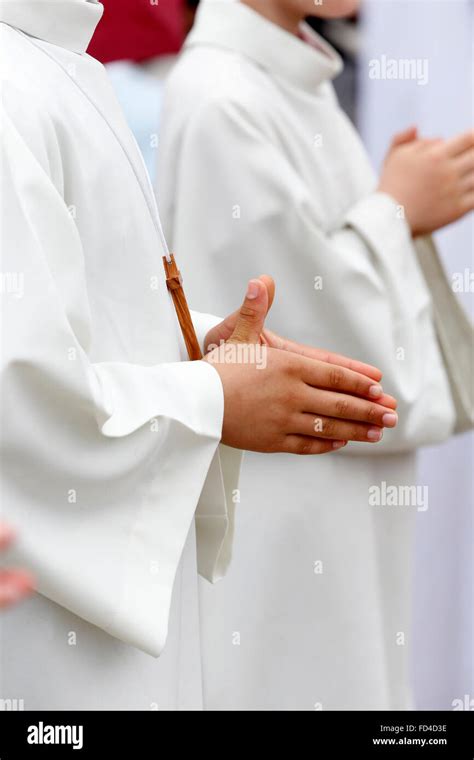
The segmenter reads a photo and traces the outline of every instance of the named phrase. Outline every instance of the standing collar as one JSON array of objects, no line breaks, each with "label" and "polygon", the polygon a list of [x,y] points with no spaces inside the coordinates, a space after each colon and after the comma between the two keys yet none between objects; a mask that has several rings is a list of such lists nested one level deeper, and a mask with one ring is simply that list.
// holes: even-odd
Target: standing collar
[{"label": "standing collar", "polygon": [[0,0],[0,21],[5,23],[31,36],[51,43],[78,53],[84,53],[87,48],[103,12],[103,5],[97,0]]},{"label": "standing collar", "polygon": [[342,61],[337,52],[305,23],[301,24],[300,30],[301,38],[288,32],[265,18],[238,0],[201,0],[194,28],[185,44],[187,48],[199,45],[208,45],[228,49],[246,56],[273,75],[287,80],[298,87],[312,91],[324,81],[333,79],[342,69]]}]

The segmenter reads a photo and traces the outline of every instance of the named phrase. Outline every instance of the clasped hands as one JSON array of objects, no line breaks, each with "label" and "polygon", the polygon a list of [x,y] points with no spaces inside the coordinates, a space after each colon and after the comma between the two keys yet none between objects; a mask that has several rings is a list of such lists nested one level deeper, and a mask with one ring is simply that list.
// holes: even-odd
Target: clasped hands
[{"label": "clasped hands", "polygon": [[[275,288],[272,278],[264,275],[250,282],[243,306],[207,333],[205,361],[209,362],[219,374],[224,389],[224,413],[222,442],[231,447],[258,452],[283,452],[303,455],[322,454],[340,449],[350,441],[376,443],[382,439],[384,429],[397,426],[396,399],[384,393],[381,383],[382,373],[376,368],[341,355],[303,345],[281,337],[265,329],[265,320],[273,302]],[[261,346],[265,354],[265,365],[257,370],[255,362],[235,361],[235,343]]]}]

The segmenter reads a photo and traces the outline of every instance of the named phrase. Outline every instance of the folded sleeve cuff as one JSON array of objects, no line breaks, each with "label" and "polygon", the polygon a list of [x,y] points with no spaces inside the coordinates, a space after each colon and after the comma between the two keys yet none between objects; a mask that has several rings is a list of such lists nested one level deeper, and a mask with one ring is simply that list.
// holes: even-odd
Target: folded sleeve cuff
[{"label": "folded sleeve cuff", "polygon": [[413,250],[413,242],[410,228],[406,220],[403,209],[391,196],[383,193],[374,193],[360,201],[352,207],[345,217],[345,223],[358,231],[360,235],[364,238],[371,248],[379,250],[383,243],[383,248],[389,253],[399,252],[401,248]]},{"label": "folded sleeve cuff", "polygon": [[102,433],[108,437],[122,437],[133,432],[152,420],[157,420],[161,417],[175,420],[199,435],[220,440],[222,432],[224,401],[222,384],[218,372],[206,361],[194,361],[159,365],[150,367],[113,363],[93,364],[92,384],[96,394],[96,404],[98,420]]},{"label": "folded sleeve cuff", "polygon": [[373,193],[354,205],[345,216],[344,223],[358,234],[368,247],[385,282],[391,284],[394,302],[405,305],[406,313],[414,317],[420,312],[430,307],[430,297],[428,288],[419,264],[414,241],[402,207],[389,195],[382,193]]}]

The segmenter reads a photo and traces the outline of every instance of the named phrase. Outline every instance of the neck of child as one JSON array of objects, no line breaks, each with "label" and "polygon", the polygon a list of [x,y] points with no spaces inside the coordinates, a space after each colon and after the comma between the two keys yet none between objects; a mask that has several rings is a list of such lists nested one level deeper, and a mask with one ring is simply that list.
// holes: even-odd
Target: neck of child
[{"label": "neck of child", "polygon": [[299,24],[303,21],[305,17],[294,10],[286,9],[282,8],[279,3],[272,0],[239,0],[244,4],[248,6],[265,18],[275,24],[292,34],[298,35],[299,29]]}]

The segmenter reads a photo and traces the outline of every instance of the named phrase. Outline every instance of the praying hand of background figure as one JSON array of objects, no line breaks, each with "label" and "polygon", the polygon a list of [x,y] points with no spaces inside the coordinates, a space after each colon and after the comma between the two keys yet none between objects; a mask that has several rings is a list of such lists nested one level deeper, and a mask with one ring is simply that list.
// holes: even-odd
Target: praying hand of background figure
[{"label": "praying hand of background figure", "polygon": [[385,161],[378,190],[393,197],[403,207],[414,237],[432,233],[460,219],[474,209],[474,128],[447,140],[420,138],[416,126],[395,135]]}]

